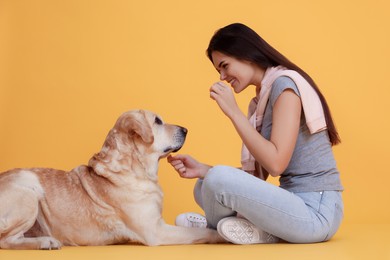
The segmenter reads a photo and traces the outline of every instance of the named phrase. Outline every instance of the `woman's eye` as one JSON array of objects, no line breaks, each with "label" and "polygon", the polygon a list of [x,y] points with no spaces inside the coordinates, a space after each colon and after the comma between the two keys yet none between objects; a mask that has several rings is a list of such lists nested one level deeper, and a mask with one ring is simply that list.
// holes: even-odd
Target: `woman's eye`
[{"label": "woman's eye", "polygon": [[159,125],[162,125],[163,123],[161,119],[157,117],[155,119],[155,123]]}]

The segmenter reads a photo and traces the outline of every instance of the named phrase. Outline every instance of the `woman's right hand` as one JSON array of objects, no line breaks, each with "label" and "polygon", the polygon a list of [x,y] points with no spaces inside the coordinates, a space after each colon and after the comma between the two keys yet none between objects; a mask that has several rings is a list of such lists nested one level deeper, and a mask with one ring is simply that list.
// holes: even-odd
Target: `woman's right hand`
[{"label": "woman's right hand", "polygon": [[168,156],[167,161],[172,165],[182,178],[186,178],[190,179],[195,178],[204,178],[206,174],[211,167],[211,166],[201,163],[196,160],[190,156],[188,155],[181,155],[179,154],[174,156],[170,155]]}]

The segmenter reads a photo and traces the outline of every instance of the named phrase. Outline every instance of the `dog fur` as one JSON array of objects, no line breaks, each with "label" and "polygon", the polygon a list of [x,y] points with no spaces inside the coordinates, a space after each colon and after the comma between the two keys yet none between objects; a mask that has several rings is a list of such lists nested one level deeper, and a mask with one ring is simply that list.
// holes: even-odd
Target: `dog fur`
[{"label": "dog fur", "polygon": [[163,194],[157,180],[158,161],[172,152],[179,150],[184,142],[187,130],[180,126],[165,124],[159,116],[151,112],[142,110],[128,111],[120,116],[115,125],[109,132],[100,152],[94,155],[89,161],[88,165],[81,165],[68,172],[60,170],[44,168],[16,169],[0,174],[0,248],[15,249],[59,249],[62,245],[71,246],[104,245],[130,243],[140,243],[151,246],[161,245],[223,242],[222,239],[215,230],[204,228],[185,228],[166,224],[161,217]]}]

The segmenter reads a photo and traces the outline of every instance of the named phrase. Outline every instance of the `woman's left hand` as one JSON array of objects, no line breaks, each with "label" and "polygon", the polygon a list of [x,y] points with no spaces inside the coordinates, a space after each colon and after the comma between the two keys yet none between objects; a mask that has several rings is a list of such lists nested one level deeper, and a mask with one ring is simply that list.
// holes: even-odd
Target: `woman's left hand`
[{"label": "woman's left hand", "polygon": [[238,106],[232,90],[231,88],[224,83],[220,81],[211,86],[210,91],[210,97],[217,102],[217,103],[221,109],[227,117],[232,118],[233,114],[240,110]]}]

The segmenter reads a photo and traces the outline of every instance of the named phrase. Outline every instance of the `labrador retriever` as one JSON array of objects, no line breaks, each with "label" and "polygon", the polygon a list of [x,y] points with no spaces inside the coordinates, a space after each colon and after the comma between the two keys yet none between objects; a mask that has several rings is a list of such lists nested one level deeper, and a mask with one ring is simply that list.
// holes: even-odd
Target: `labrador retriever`
[{"label": "labrador retriever", "polygon": [[208,228],[189,228],[167,225],[162,218],[162,208],[163,194],[158,182],[157,172],[159,159],[165,157],[170,153],[179,150],[183,144],[188,131],[183,127],[167,124],[157,115],[149,111],[134,110],[122,114],[109,132],[100,152],[94,155],[89,161],[88,165],[81,165],[68,172],[60,170],[44,168],[15,169],[0,174],[0,248],[13,249],[58,249],[62,246],[75,246],[102,245],[132,243],[139,243],[150,246],[180,244],[205,243],[215,243],[224,241],[216,231]]}]

